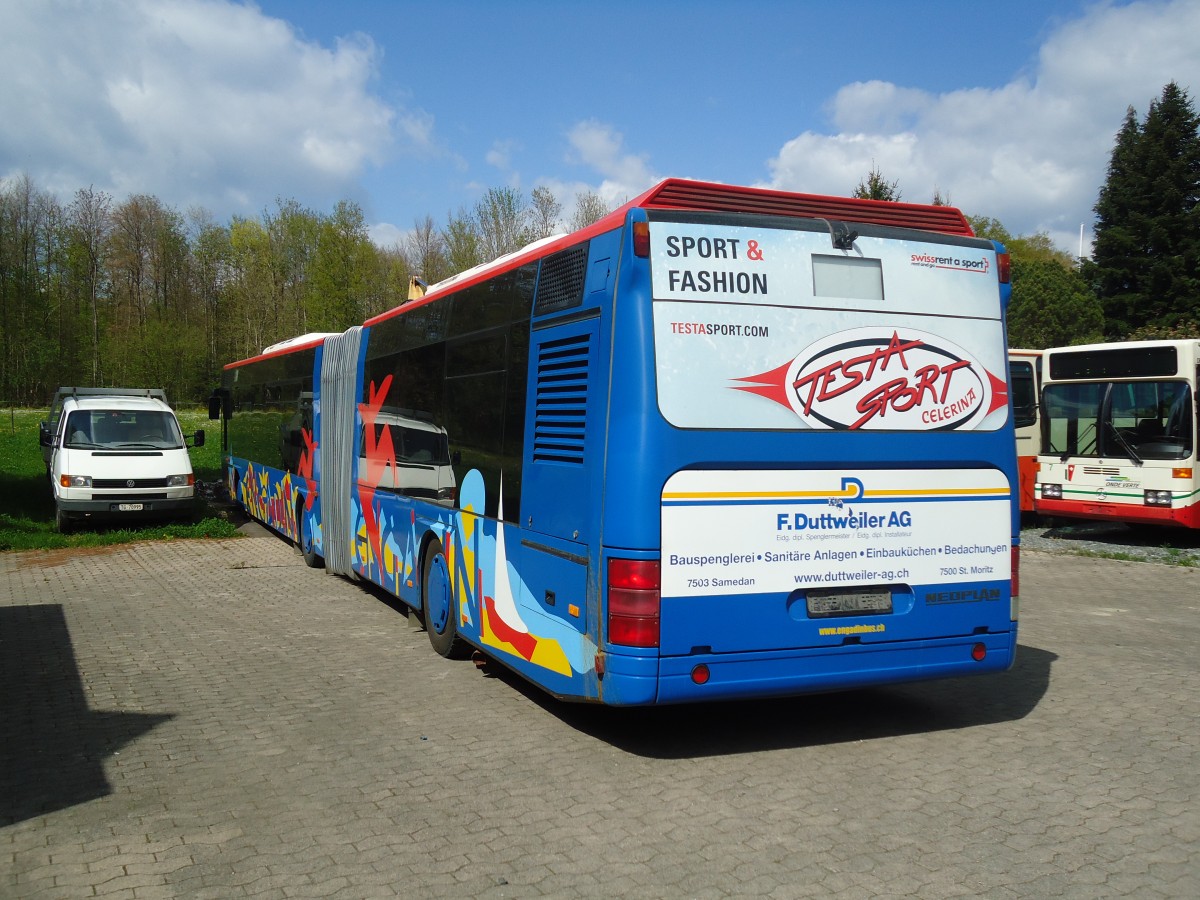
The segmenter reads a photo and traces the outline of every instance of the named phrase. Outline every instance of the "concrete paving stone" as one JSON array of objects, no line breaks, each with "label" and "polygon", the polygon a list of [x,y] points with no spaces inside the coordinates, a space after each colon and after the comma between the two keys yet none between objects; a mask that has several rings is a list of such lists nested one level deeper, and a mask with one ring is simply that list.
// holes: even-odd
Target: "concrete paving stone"
[{"label": "concrete paving stone", "polygon": [[[150,887],[159,886],[167,883],[165,876],[153,874],[122,874],[94,884],[94,888],[97,893],[122,889],[135,890],[140,887]],[[72,879],[66,882],[71,887],[86,887],[77,880]],[[61,883],[56,880],[56,884]]]},{"label": "concrete paving stone", "polygon": [[230,897],[243,897],[248,896],[241,885],[232,886],[205,884],[190,881],[175,883],[179,891],[177,896],[191,898],[195,900],[225,900]]},{"label": "concrete paving stone", "polygon": [[141,887],[133,889],[133,894],[136,900],[173,900],[176,896],[175,890],[173,886],[169,884],[158,886]]}]

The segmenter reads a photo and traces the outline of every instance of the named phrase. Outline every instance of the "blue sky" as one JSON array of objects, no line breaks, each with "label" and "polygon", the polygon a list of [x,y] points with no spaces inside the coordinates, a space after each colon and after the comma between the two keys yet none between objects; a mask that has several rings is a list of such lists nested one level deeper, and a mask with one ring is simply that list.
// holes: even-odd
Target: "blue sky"
[{"label": "blue sky", "polygon": [[0,0],[0,121],[0,179],[24,174],[64,200],[90,184],[122,200],[135,193],[151,193],[183,212],[202,206],[218,221],[259,214],[284,197],[326,213],[343,197],[359,203],[378,243],[399,242],[417,219],[469,208],[490,187],[551,188],[569,213],[579,191],[595,191],[614,205],[668,175],[823,193],[849,193],[875,164],[909,201],[926,202],[937,191],[968,213],[996,217],[1015,233],[1046,231],[1065,249],[1077,251],[1081,224],[1090,239],[1092,209],[1127,105],[1143,114],[1166,82],[1176,80],[1195,97],[1200,87],[1200,0],[1008,0],[1004,3],[770,0],[746,4],[669,0],[433,2],[162,0]]}]

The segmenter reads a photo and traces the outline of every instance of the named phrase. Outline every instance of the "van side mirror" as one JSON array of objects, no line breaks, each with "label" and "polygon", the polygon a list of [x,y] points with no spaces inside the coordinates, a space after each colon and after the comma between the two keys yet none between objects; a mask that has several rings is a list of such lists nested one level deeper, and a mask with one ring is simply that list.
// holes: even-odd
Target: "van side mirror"
[{"label": "van side mirror", "polygon": [[51,446],[51,437],[48,426],[48,423],[43,421],[39,423],[39,445],[45,447]]},{"label": "van side mirror", "polygon": [[204,446],[205,442],[205,431],[201,429],[195,432],[193,439],[193,446],[198,448]]}]

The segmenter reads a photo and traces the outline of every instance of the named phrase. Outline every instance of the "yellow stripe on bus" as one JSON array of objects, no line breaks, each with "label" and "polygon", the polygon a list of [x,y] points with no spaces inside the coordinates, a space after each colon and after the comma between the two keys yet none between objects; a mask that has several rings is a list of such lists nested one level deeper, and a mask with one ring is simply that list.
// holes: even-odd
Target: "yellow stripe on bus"
[{"label": "yellow stripe on bus", "polygon": [[[835,498],[854,497],[856,493],[848,492],[842,493],[823,491],[789,492],[663,492],[662,500],[709,500],[732,499],[777,499],[782,500],[812,498]],[[1010,488],[948,488],[940,489],[914,490],[910,489],[896,490],[868,490],[861,496],[866,497],[988,496],[992,496],[997,498],[1008,497],[1012,494]]]}]

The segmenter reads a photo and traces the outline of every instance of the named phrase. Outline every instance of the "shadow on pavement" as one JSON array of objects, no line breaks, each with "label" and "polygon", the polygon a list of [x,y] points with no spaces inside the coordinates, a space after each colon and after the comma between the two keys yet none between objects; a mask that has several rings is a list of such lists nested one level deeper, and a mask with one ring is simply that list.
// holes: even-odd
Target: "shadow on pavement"
[{"label": "shadow on pavement", "polygon": [[57,604],[0,608],[0,738],[0,827],[108,795],[112,789],[103,771],[102,760],[173,715],[89,711],[62,607]]},{"label": "shadow on pavement", "polygon": [[631,709],[576,705],[556,701],[506,670],[497,674],[568,725],[630,753],[651,758],[670,759],[710,756],[880,739],[902,735],[979,726],[1022,719],[1035,709],[1047,691],[1055,653],[1020,645],[1014,667],[1005,673],[824,694],[761,700]]},{"label": "shadow on pavement", "polygon": [[[878,739],[901,735],[972,727],[1022,719],[1036,708],[1047,691],[1056,653],[1020,644],[1013,668],[1005,673],[904,684],[860,690],[746,701],[631,708],[608,707],[557,700],[492,658],[482,665],[483,677],[498,678],[568,726],[631,753],[647,757],[669,759],[721,755]],[[411,615],[405,604],[371,583],[358,582],[363,589],[398,612]]]}]

